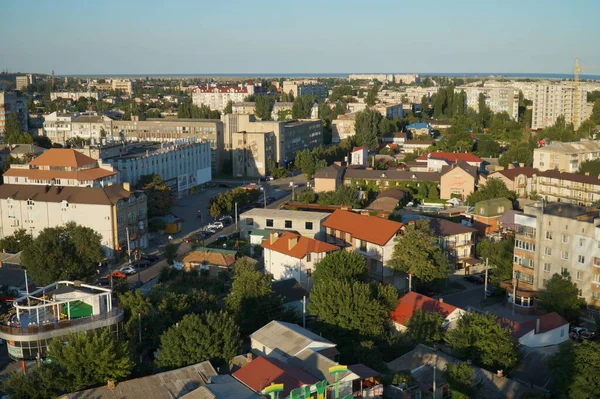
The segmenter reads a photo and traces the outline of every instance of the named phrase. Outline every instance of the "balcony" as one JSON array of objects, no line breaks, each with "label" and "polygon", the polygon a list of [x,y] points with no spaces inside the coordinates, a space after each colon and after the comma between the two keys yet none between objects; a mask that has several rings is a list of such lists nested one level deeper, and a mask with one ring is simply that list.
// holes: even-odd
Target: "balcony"
[{"label": "balcony", "polygon": [[464,246],[468,246],[473,245],[473,241],[471,240],[467,240],[465,241],[461,241],[457,242],[451,241],[445,242],[446,249],[447,248],[451,249]]}]

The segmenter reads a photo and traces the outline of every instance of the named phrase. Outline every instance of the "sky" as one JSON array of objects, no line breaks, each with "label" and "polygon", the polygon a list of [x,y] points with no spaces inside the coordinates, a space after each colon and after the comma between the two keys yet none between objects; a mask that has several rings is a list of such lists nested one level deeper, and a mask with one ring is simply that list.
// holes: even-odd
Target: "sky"
[{"label": "sky", "polygon": [[[430,0],[426,1],[384,0],[114,0],[0,0],[0,70],[58,74],[187,74],[405,72],[428,73],[571,73],[575,57],[579,55],[582,64],[600,65],[600,0]],[[584,72],[600,74],[600,70]]]}]

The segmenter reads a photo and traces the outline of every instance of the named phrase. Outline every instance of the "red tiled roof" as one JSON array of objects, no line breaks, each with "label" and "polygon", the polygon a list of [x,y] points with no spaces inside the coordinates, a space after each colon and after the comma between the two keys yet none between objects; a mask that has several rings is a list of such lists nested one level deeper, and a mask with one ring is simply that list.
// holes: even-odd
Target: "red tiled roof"
[{"label": "red tiled roof", "polygon": [[96,160],[83,154],[83,153],[70,149],[51,148],[46,151],[30,162],[29,165],[40,166],[78,167],[80,167],[92,164],[97,164]]},{"label": "red tiled roof", "polygon": [[316,383],[320,380],[299,368],[293,367],[278,360],[259,356],[246,365],[231,375],[256,392],[259,392],[272,383],[281,383],[285,385],[281,397],[287,397],[290,391],[304,385],[311,385]]},{"label": "red tiled roof", "polygon": [[522,174],[530,177],[539,172],[537,169],[530,167],[524,167],[520,168],[516,168],[501,170],[490,174],[489,177],[493,177],[497,173],[502,175],[510,180],[514,180],[517,176]]},{"label": "red tiled roof", "polygon": [[50,170],[29,169],[11,168],[2,175],[9,177],[26,177],[29,179],[41,180],[64,179],[71,179],[81,181],[91,181],[116,175],[116,172],[101,168],[93,168],[80,171]]},{"label": "red tiled roof", "polygon": [[364,216],[356,213],[338,209],[322,223],[322,227],[327,227],[344,232],[349,233],[355,238],[379,245],[386,245],[398,232],[404,224],[374,216]]},{"label": "red tiled roof", "polygon": [[365,148],[361,146],[360,147],[356,146],[358,147],[354,147],[352,150],[352,152],[359,151],[363,150]]},{"label": "red tiled roof", "polygon": [[[285,232],[280,236],[279,236],[273,244],[270,243],[270,239],[263,241],[262,246],[264,248],[273,250],[298,259],[302,259],[309,253],[321,253],[334,251],[340,249],[337,246],[289,232]],[[290,250],[289,245],[289,241],[297,238],[297,242]]]},{"label": "red tiled roof", "polygon": [[459,161],[472,162],[482,162],[482,159],[473,154],[467,153],[456,153],[444,152],[440,151],[438,152],[433,152],[421,155],[417,160],[422,161],[426,161],[429,156],[434,159],[443,159],[449,162],[454,163]]},{"label": "red tiled roof", "polygon": [[248,93],[247,87],[229,86],[219,86],[215,87],[197,87],[192,90],[192,92],[209,93]]},{"label": "red tiled roof", "polygon": [[409,319],[413,316],[414,312],[420,309],[429,312],[436,312],[442,314],[445,318],[457,309],[457,308],[451,305],[423,295],[414,292],[410,292],[399,299],[397,306],[390,316],[392,320],[402,325],[407,325]]}]

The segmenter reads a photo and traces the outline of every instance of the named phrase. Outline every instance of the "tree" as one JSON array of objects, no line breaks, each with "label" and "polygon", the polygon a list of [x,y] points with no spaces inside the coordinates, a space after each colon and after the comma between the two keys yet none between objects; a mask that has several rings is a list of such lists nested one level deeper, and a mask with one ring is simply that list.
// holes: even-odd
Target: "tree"
[{"label": "tree", "polygon": [[182,367],[208,360],[212,363],[218,365],[227,365],[231,359],[242,350],[242,341],[239,328],[232,317],[223,311],[216,312],[210,311],[203,315],[188,314],[178,323],[167,330],[161,337],[161,343],[156,362],[159,367],[170,369]]},{"label": "tree", "polygon": [[549,361],[548,364],[553,380],[556,393],[560,394],[560,397],[565,397],[577,399],[596,398],[600,396],[600,379],[597,378],[600,371],[600,346],[597,342],[584,341],[580,344],[575,344],[568,342],[560,345],[559,350]]},{"label": "tree", "polygon": [[56,368],[50,365],[43,364],[32,368],[29,372],[25,373],[20,371],[15,371],[9,374],[0,384],[0,390],[8,394],[11,399],[45,399],[59,396],[62,387],[56,381],[59,376],[57,375]]},{"label": "tree", "polygon": [[22,131],[22,128],[16,114],[12,113],[9,113],[5,125],[4,142],[11,144],[30,144],[34,142],[30,134]]},{"label": "tree", "polygon": [[569,273],[566,272],[561,275],[555,274],[549,279],[545,290],[538,293],[538,306],[547,312],[556,312],[570,322],[577,321],[583,306],[585,306],[585,300],[579,297],[579,290],[576,284],[572,282]]},{"label": "tree", "polygon": [[268,159],[267,164],[268,173],[275,179],[283,178],[288,176],[288,171],[287,169],[283,167],[279,167],[275,161],[273,160],[269,160]]},{"label": "tree", "polygon": [[477,152],[480,157],[497,157],[500,152],[500,146],[496,140],[489,136],[483,136],[478,140],[477,147]]},{"label": "tree", "polygon": [[10,253],[14,254],[20,252],[27,247],[31,245],[33,241],[33,237],[24,229],[18,229],[11,235],[0,239],[0,250]]},{"label": "tree", "polygon": [[44,136],[37,136],[33,138],[33,142],[37,145],[41,147],[46,148],[48,149],[52,147],[52,143],[50,139],[48,137]]},{"label": "tree", "polygon": [[124,328],[126,340],[130,347],[132,353],[140,354],[143,349],[139,342],[139,330],[141,321],[143,333],[142,336],[147,343],[152,342],[152,337],[147,333],[151,330],[150,326],[154,324],[148,321],[153,313],[151,301],[139,290],[128,291],[118,295],[118,300],[119,306],[124,312]]},{"label": "tree", "polygon": [[432,185],[429,190],[428,194],[428,198],[434,200],[438,199],[440,198],[440,194],[438,189],[436,185]]},{"label": "tree", "polygon": [[592,109],[592,112],[589,119],[597,124],[600,124],[600,98],[598,98],[594,101],[594,105]]},{"label": "tree", "polygon": [[525,166],[530,166],[533,162],[533,143],[517,143],[510,146],[509,149],[500,156],[499,161],[500,165],[506,168],[510,164],[515,162],[521,164]]},{"label": "tree", "polygon": [[170,188],[165,183],[161,176],[157,174],[141,175],[137,187],[145,192],[147,197],[148,215],[149,218],[166,215],[171,211],[174,201]]},{"label": "tree", "polygon": [[444,376],[452,392],[452,399],[466,399],[474,397],[480,383],[477,382],[474,368],[465,362],[460,362],[458,363],[447,363],[446,368],[444,372]]},{"label": "tree", "polygon": [[305,149],[296,153],[295,160],[295,164],[302,172],[306,176],[308,180],[312,179],[315,172],[327,166],[327,163],[323,160],[317,159],[315,155],[309,150]]},{"label": "tree", "polygon": [[215,109],[214,111],[204,104],[199,107],[195,105],[188,99],[179,106],[177,114],[178,119],[179,118],[208,119],[219,119],[221,113]]},{"label": "tree", "polygon": [[[392,285],[372,284],[359,281],[350,281],[334,279],[329,281],[322,281],[312,287],[309,308],[311,313],[317,316],[319,321],[340,332],[345,333],[350,332],[366,337],[378,337],[384,332],[389,323],[389,315],[397,304],[397,291]],[[368,323],[364,320],[368,316]]]},{"label": "tree", "polygon": [[244,334],[250,333],[266,324],[270,321],[275,319],[279,319],[285,314],[281,299],[274,294],[271,284],[271,278],[256,270],[254,266],[247,260],[242,258],[236,261],[234,268],[234,274],[232,286],[230,294],[226,300],[226,306],[228,311],[235,316],[237,322]]},{"label": "tree", "polygon": [[225,114],[231,114],[233,113],[232,109],[233,105],[233,101],[231,100],[229,100],[226,105],[223,111]]},{"label": "tree", "polygon": [[349,186],[344,185],[336,191],[323,192],[319,194],[317,202],[321,205],[345,205],[349,206],[353,208],[358,208],[360,204],[359,201],[359,192],[356,188]]},{"label": "tree", "polygon": [[407,226],[403,235],[397,236],[392,257],[388,263],[394,270],[406,273],[415,277],[422,282],[429,282],[435,279],[441,279],[449,277],[451,273],[451,268],[448,261],[437,244],[437,239],[431,229],[427,220],[419,220],[414,223]]},{"label": "tree", "polygon": [[170,243],[165,246],[163,254],[169,265],[173,265],[174,261],[177,256],[177,252],[178,246],[172,243]]},{"label": "tree", "polygon": [[476,251],[483,260],[487,259],[492,273],[491,274],[492,281],[496,284],[512,278],[513,265],[514,235],[507,235],[506,239],[498,241],[492,241],[487,239],[481,241],[477,244]]},{"label": "tree", "polygon": [[22,251],[21,257],[22,263],[27,269],[36,284],[40,286],[47,285],[58,280],[69,280],[88,279],[95,276],[98,264],[105,256],[101,243],[101,236],[93,229],[79,225],[73,222],[69,222],[65,225],[43,229],[33,242]]},{"label": "tree", "polygon": [[425,311],[421,309],[418,309],[409,320],[407,333],[409,338],[414,342],[429,345],[442,340],[443,334],[442,324],[444,323],[444,318],[441,313],[433,311]]},{"label": "tree", "polygon": [[129,357],[126,343],[116,341],[106,328],[89,333],[83,332],[69,334],[64,341],[59,338],[52,339],[48,347],[48,356],[60,371],[60,382],[67,392],[80,390],[98,384],[106,384],[107,380],[125,380],[130,374],[134,364]]},{"label": "tree", "polygon": [[491,199],[500,198],[506,198],[512,201],[516,200],[516,193],[508,189],[503,181],[497,178],[489,178],[484,186],[473,192],[467,197],[465,202],[470,206],[474,206],[478,202]]},{"label": "tree", "polygon": [[313,203],[316,201],[317,197],[316,193],[313,190],[307,189],[301,191],[298,197],[298,201],[301,203]]},{"label": "tree", "polygon": [[363,146],[371,150],[377,150],[379,143],[379,124],[382,117],[379,112],[368,109],[365,109],[357,113],[355,120],[355,127],[356,135],[355,133],[356,144],[359,146]]},{"label": "tree", "polygon": [[592,160],[586,160],[582,162],[579,169],[579,173],[584,174],[588,174],[591,176],[596,176],[600,175],[600,159],[594,159]]},{"label": "tree", "polygon": [[292,113],[292,119],[305,119],[310,118],[311,114],[312,108],[316,100],[316,96],[299,96],[293,100]]},{"label": "tree", "polygon": [[366,97],[365,98],[365,103],[370,107],[375,105],[377,101],[378,86],[373,86],[368,92]]},{"label": "tree", "polygon": [[471,359],[474,363],[492,370],[508,369],[516,365],[518,361],[518,349],[516,340],[512,336],[511,329],[502,327],[496,315],[488,313],[482,314],[473,312],[469,312],[462,315],[458,322],[457,327],[446,332],[444,339],[447,344],[462,358]]},{"label": "tree", "polygon": [[350,282],[357,281],[367,282],[369,271],[365,260],[363,256],[353,251],[337,251],[328,254],[320,261],[315,264],[315,269],[313,273],[313,280],[316,285],[322,281],[325,285],[328,281],[339,280]]},{"label": "tree", "polygon": [[271,115],[273,105],[273,98],[265,95],[257,95],[255,99],[255,113],[257,117],[264,121],[272,120]]}]

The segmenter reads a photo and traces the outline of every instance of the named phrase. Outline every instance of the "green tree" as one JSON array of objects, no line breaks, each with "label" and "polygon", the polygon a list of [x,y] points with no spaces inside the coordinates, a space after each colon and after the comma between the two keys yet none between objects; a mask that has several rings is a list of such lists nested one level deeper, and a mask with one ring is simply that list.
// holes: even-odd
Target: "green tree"
[{"label": "green tree", "polygon": [[[311,299],[309,306],[311,314],[316,315],[319,321],[338,331],[355,333],[367,337],[377,337],[383,334],[389,324],[389,315],[397,304],[397,291],[392,285],[370,284],[359,281],[348,281],[336,279],[314,285],[311,291]],[[364,321],[367,314],[369,321]]]},{"label": "green tree", "polygon": [[267,121],[272,119],[271,116],[272,111],[274,102],[272,97],[264,95],[257,95],[255,99],[255,114],[260,120]]},{"label": "green tree", "polygon": [[414,342],[429,345],[442,340],[443,336],[443,330],[442,325],[444,322],[444,318],[441,313],[433,311],[427,311],[420,309],[418,309],[409,320],[407,334],[410,339]]},{"label": "green tree", "polygon": [[476,379],[475,371],[473,367],[465,362],[461,362],[457,363],[447,363],[446,368],[444,372],[444,376],[451,390],[452,395],[452,399],[466,399],[474,397],[479,386],[479,382]]},{"label": "green tree", "polygon": [[161,337],[161,343],[156,362],[159,367],[170,369],[182,367],[208,360],[215,365],[227,365],[231,359],[242,350],[242,341],[239,328],[232,317],[223,311],[217,312],[210,311],[202,316],[195,314],[188,314],[178,323],[167,330]]},{"label": "green tree", "polygon": [[41,147],[46,148],[48,149],[52,147],[52,143],[50,139],[48,137],[44,136],[37,136],[33,138],[33,142],[37,145]]},{"label": "green tree", "polygon": [[[126,341],[129,345],[131,352],[137,355],[142,352],[144,344],[152,343],[152,337],[149,333],[153,324],[150,320],[153,313],[152,305],[150,301],[141,291],[137,290],[129,291],[118,295],[118,300],[119,306],[124,312],[124,328]],[[142,326],[142,336],[145,341],[141,346],[139,342],[139,333],[140,323]]]},{"label": "green tree", "polygon": [[130,374],[134,364],[131,360],[125,343],[118,341],[104,328],[90,333],[84,332],[68,334],[64,341],[58,338],[53,339],[48,346],[48,356],[60,371],[60,382],[67,392],[76,391],[99,384],[104,384],[110,379],[121,381],[125,380]]},{"label": "green tree", "polygon": [[592,160],[586,160],[582,162],[579,169],[579,173],[584,174],[588,174],[592,176],[596,176],[600,175],[600,159],[594,159]]},{"label": "green tree", "polygon": [[296,153],[295,159],[295,163],[296,167],[300,169],[309,181],[311,179],[317,171],[327,166],[326,161],[317,159],[313,153],[310,150],[306,149]]},{"label": "green tree", "polygon": [[444,339],[447,344],[462,358],[470,359],[475,363],[481,366],[489,368],[493,370],[508,369],[516,365],[518,361],[518,349],[516,340],[512,336],[511,329],[502,327],[496,315],[488,313],[482,314],[473,312],[469,312],[462,315],[458,322],[457,327],[446,332]]},{"label": "green tree", "polygon": [[478,243],[476,248],[480,258],[484,260],[488,258],[488,263],[492,273],[491,274],[492,281],[496,284],[500,284],[500,282],[511,279],[512,275],[513,265],[514,235],[507,235],[506,239],[498,241],[483,240]]},{"label": "green tree", "polygon": [[9,113],[6,120],[4,138],[4,142],[10,144],[30,144],[34,142],[30,134],[22,131],[22,128],[16,114],[12,113]]},{"label": "green tree", "polygon": [[364,257],[353,251],[337,251],[328,254],[321,260],[315,264],[315,269],[313,273],[313,280],[315,284],[322,283],[326,284],[328,281],[337,280],[348,281],[346,282],[358,281],[367,282],[369,271]]},{"label": "green tree", "polygon": [[79,225],[73,222],[69,222],[65,225],[43,229],[30,245],[24,248],[21,255],[21,260],[36,284],[43,287],[58,280],[67,280],[88,279],[95,276],[98,264],[105,256],[101,243],[101,236],[93,229]]},{"label": "green tree", "polygon": [[577,399],[595,398],[600,397],[600,379],[597,378],[600,371],[600,346],[597,342],[584,341],[580,344],[575,344],[568,342],[560,345],[559,350],[549,361],[548,364],[553,380],[556,393],[563,397]]},{"label": "green tree", "polygon": [[556,312],[570,322],[574,322],[578,319],[582,309],[585,305],[585,300],[579,297],[579,290],[576,284],[572,282],[569,273],[565,272],[563,275],[555,274],[549,279],[545,290],[538,293],[538,306],[547,312]]},{"label": "green tree", "polygon": [[514,162],[522,164],[525,166],[530,166],[533,162],[533,149],[535,144],[531,142],[527,143],[520,142],[510,146],[506,152],[502,153],[499,159],[500,165],[506,168],[510,164]]},{"label": "green tree", "polygon": [[359,192],[356,188],[349,186],[344,185],[336,191],[323,192],[319,194],[317,202],[321,205],[344,205],[349,206],[353,208],[358,208],[360,204],[359,201]]},{"label": "green tree", "polygon": [[0,239],[0,250],[10,253],[16,253],[20,252],[27,247],[31,245],[33,241],[33,237],[24,229],[18,229],[11,235]]},{"label": "green tree", "polygon": [[388,263],[393,269],[413,276],[422,282],[429,282],[435,279],[443,279],[449,277],[451,273],[451,269],[450,264],[438,245],[436,237],[431,229],[427,220],[419,220],[406,227],[404,234],[397,236],[392,257]]},{"label": "green tree", "polygon": [[356,130],[355,139],[357,145],[366,147],[370,150],[376,150],[379,145],[379,124],[382,117],[380,113],[369,109],[365,109],[357,113],[355,121],[355,132]]},{"label": "green tree", "polygon": [[316,201],[317,197],[316,193],[313,190],[307,189],[301,191],[298,197],[298,201],[301,203],[313,203]]},{"label": "green tree", "polygon": [[497,157],[500,152],[500,146],[496,140],[491,137],[486,135],[479,138],[477,145],[477,152],[480,157]]},{"label": "green tree", "polygon": [[58,376],[54,366],[44,364],[32,368],[29,372],[25,373],[19,371],[15,371],[9,374],[0,384],[0,390],[8,394],[11,399],[45,399],[59,396],[61,388],[57,382]]},{"label": "green tree", "polygon": [[[193,104],[189,98],[179,106],[177,114],[178,118],[208,119],[220,119],[220,112],[216,110],[211,110],[207,105],[202,105],[199,107]],[[137,113],[131,112],[135,115]]]},{"label": "green tree", "polygon": [[368,92],[366,97],[365,98],[365,102],[369,107],[374,106],[377,102],[378,87],[377,86],[373,86]]},{"label": "green tree", "polygon": [[465,202],[470,206],[474,206],[478,202],[485,200],[493,199],[498,198],[506,198],[512,201],[516,200],[516,193],[508,189],[503,181],[497,178],[489,178],[484,186],[473,192],[467,197]]},{"label": "green tree", "polygon": [[310,118],[311,114],[312,108],[317,98],[313,96],[299,96],[293,100],[292,113],[292,119],[305,119]]},{"label": "green tree", "polygon": [[163,254],[169,265],[173,265],[174,263],[175,258],[177,257],[177,253],[178,247],[176,244],[170,243],[165,246]]},{"label": "green tree", "polygon": [[147,204],[148,208],[147,212],[149,218],[166,215],[171,211],[174,201],[170,188],[165,183],[161,176],[157,174],[150,174],[148,175],[142,175],[139,180],[137,187],[144,191],[147,197]]},{"label": "green tree", "polygon": [[286,168],[282,167],[279,167],[275,161],[273,160],[269,160],[267,161],[267,165],[268,173],[275,179],[284,178],[288,176],[288,172]]},{"label": "green tree", "polygon": [[440,198],[440,194],[438,189],[436,185],[432,185],[429,190],[428,194],[428,198],[434,200],[438,199]]},{"label": "green tree", "polygon": [[597,124],[600,124],[600,98],[598,98],[594,101],[594,105],[592,109],[592,112],[589,119]]},{"label": "green tree", "polygon": [[223,111],[226,114],[232,114],[233,112],[232,108],[233,106],[233,101],[231,100],[229,100],[226,105]]}]

